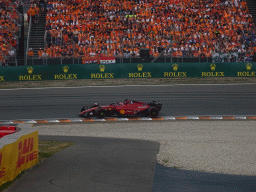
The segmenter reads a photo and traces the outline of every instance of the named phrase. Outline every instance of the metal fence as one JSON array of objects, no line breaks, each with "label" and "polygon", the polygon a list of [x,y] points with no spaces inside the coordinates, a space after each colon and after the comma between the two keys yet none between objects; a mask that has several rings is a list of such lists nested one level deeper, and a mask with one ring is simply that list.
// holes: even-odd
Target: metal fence
[{"label": "metal fence", "polygon": [[[221,54],[217,53],[217,54],[221,55],[216,58],[209,57],[205,58],[198,57],[198,58],[176,57],[171,57],[163,56],[156,59],[156,61],[154,57],[143,58],[139,57],[135,58],[129,57],[131,58],[116,57],[115,60],[116,63],[151,63],[154,59],[154,62],[168,63],[172,62],[179,63],[203,63],[207,62],[222,63],[231,62],[235,63],[240,62],[254,62],[256,61],[255,56],[248,59],[248,57],[244,54],[238,54],[240,58],[236,58],[232,57],[233,53],[228,54],[224,54],[224,57],[220,57],[223,56]],[[56,65],[77,64],[85,64],[82,57],[62,57],[54,58],[44,57],[46,58],[40,57],[27,57],[27,65]],[[89,64],[98,63],[98,60],[91,61],[86,63]]]}]

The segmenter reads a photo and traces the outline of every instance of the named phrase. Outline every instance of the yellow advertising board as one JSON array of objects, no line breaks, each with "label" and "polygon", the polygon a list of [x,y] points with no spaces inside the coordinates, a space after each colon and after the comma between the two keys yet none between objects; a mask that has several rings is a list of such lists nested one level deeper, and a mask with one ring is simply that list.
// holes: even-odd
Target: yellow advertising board
[{"label": "yellow advertising board", "polygon": [[10,144],[8,144],[4,146],[0,149],[0,185],[8,181],[12,181],[20,172],[29,168],[33,166],[38,163],[38,131],[36,131],[29,134],[21,136],[18,140]]}]

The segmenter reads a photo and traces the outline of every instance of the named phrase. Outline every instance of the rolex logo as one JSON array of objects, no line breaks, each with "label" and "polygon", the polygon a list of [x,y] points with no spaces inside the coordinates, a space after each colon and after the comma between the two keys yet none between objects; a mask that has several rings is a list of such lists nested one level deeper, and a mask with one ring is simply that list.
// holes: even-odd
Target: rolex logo
[{"label": "rolex logo", "polygon": [[63,68],[63,72],[66,73],[67,73],[69,68],[70,67],[66,66],[61,67]]},{"label": "rolex logo", "polygon": [[141,64],[139,64],[137,65],[138,71],[142,71],[143,67],[143,65]]},{"label": "rolex logo", "polygon": [[32,67],[28,67],[27,69],[29,74],[32,74],[33,72],[33,68]]},{"label": "rolex logo", "polygon": [[100,72],[104,72],[105,70],[105,66],[103,65],[101,65],[99,66]]},{"label": "rolex logo", "polygon": [[174,64],[172,66],[174,71],[177,71],[179,66],[180,65]]},{"label": "rolex logo", "polygon": [[213,62],[210,66],[210,67],[213,72],[216,68],[216,66]]},{"label": "rolex logo", "polygon": [[248,63],[245,65],[247,70],[251,70],[252,64],[250,63]]}]

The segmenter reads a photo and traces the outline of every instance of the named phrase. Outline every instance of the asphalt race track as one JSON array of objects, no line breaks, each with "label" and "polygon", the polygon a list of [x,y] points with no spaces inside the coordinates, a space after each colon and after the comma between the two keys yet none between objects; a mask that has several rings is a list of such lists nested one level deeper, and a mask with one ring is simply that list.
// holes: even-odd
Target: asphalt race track
[{"label": "asphalt race track", "polygon": [[256,84],[242,84],[238,85],[184,85],[162,86],[130,86],[96,87],[59,88],[24,89],[0,90],[0,120],[31,119],[56,118],[76,118],[83,105],[90,105],[95,102],[101,105],[108,104],[115,102],[122,102],[125,98],[130,99],[148,102],[152,100],[156,100],[162,103],[163,107],[159,116],[217,115],[255,115],[256,103]]},{"label": "asphalt race track", "polygon": [[[245,176],[207,173],[194,171],[190,171],[164,166],[157,164],[155,168],[155,176],[153,170],[155,159],[157,155],[161,141],[146,141],[141,138],[130,138],[130,141],[120,137],[114,138],[114,133],[121,134],[121,132],[115,131],[110,123],[112,134],[107,129],[105,134],[111,134],[111,138],[106,138],[106,135],[98,136],[104,131],[95,132],[98,138],[90,138],[90,131],[97,131],[101,124],[106,130],[106,126],[99,122],[96,128],[87,127],[82,129],[78,123],[80,140],[78,140],[78,136],[72,138],[76,145],[63,151],[41,163],[18,180],[7,190],[12,191],[24,191],[24,189],[34,189],[31,187],[37,185],[37,191],[54,191],[58,190],[67,191],[71,189],[78,191],[84,191],[84,185],[90,184],[89,191],[102,191],[103,188],[107,191],[157,191],[249,191],[255,191],[255,176]],[[256,115],[256,84],[242,84],[240,85],[184,85],[162,86],[140,86],[96,87],[58,88],[20,89],[0,90],[0,120],[68,118],[76,118],[82,106],[96,102],[101,105],[108,104],[112,102],[120,102],[126,99],[138,100],[148,102],[152,100],[157,100],[163,104],[162,110],[158,116],[219,116],[228,115],[237,116],[241,115],[245,116]],[[72,130],[63,130],[62,125],[54,135],[65,134],[69,136],[74,133],[74,128],[68,125]],[[135,126],[131,125],[125,135],[133,133],[137,136],[146,135],[146,140],[150,139],[143,129],[139,128],[141,134],[131,131]],[[49,136],[42,136],[43,127],[40,127],[40,137],[49,140],[58,138]],[[147,133],[157,134],[147,130],[151,126],[146,126]],[[199,125],[205,127],[202,123],[197,123],[195,129]],[[254,131],[246,135],[253,137]],[[74,183],[79,177],[81,182]],[[215,123],[209,120],[204,123]],[[241,128],[247,125],[242,122]],[[181,130],[182,126],[173,130]],[[85,135],[81,135],[81,131],[85,131]],[[53,132],[49,130],[46,135]],[[250,141],[249,146],[255,141]],[[226,128],[234,126],[222,126]],[[142,168],[141,164],[147,164]],[[177,137],[182,136],[179,132]],[[167,139],[168,142],[174,139]],[[137,171],[136,167],[141,167]],[[48,172],[53,169],[53,173]],[[62,172],[64,167],[66,171]],[[249,147],[246,151],[250,151]]]}]

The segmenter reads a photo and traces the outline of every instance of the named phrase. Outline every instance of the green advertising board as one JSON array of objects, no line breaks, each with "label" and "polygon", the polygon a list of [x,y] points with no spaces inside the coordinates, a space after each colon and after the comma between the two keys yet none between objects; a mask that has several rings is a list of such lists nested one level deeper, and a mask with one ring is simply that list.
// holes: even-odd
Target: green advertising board
[{"label": "green advertising board", "polygon": [[0,73],[0,81],[31,81],[54,80],[88,79],[104,79],[127,78],[175,78],[198,77],[256,77],[256,63],[146,63],[142,64],[139,63],[135,64],[88,64],[66,65],[28,66],[2,67]]}]

